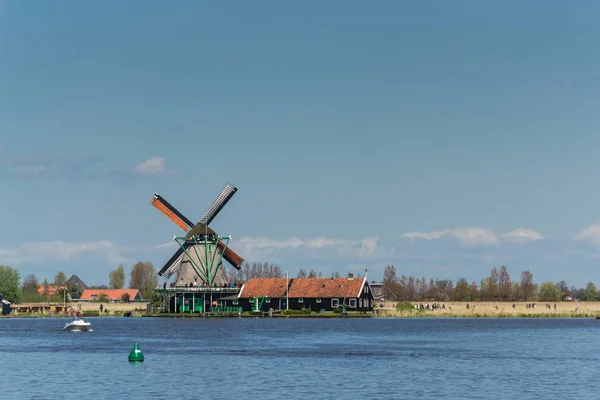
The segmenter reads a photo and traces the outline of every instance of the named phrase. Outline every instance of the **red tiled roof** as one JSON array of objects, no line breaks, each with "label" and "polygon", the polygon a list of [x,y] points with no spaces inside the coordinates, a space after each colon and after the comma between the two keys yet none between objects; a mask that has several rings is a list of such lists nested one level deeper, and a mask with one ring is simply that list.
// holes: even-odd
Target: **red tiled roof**
[{"label": "red tiled roof", "polygon": [[65,286],[56,286],[50,285],[46,286],[48,287],[44,286],[43,285],[38,288],[38,294],[43,295],[47,287],[47,290],[47,294],[51,296],[55,294],[57,291],[58,290],[64,290]]},{"label": "red tiled roof", "polygon": [[244,284],[238,298],[248,298],[264,296],[272,298],[279,298],[285,296],[287,282],[285,278],[261,278],[257,279],[252,279]]},{"label": "red tiled roof", "polygon": [[355,278],[351,279],[345,278],[294,278],[291,284],[288,296],[292,298],[354,298],[359,297],[361,289],[365,283],[365,278]]},{"label": "red tiled roof", "polygon": [[81,295],[80,300],[92,300],[93,295],[97,300],[104,292],[109,300],[121,300],[121,296],[125,293],[129,293],[130,300],[134,300],[136,297],[141,298],[140,294],[138,289],[85,289]]}]

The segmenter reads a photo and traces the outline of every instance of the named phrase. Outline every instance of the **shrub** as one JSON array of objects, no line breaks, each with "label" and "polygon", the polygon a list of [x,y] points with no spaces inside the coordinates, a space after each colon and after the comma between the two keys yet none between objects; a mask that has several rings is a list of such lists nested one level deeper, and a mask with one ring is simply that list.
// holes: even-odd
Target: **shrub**
[{"label": "shrub", "polygon": [[309,308],[305,308],[307,309],[297,310],[284,310],[283,313],[285,315],[306,315],[311,314],[312,310]]},{"label": "shrub", "polygon": [[85,310],[82,312],[82,316],[89,316],[87,317],[95,316],[99,316],[100,314],[98,310]]},{"label": "shrub", "polygon": [[404,302],[400,303],[397,303],[396,307],[396,311],[411,311],[415,308],[413,304],[409,302]]}]

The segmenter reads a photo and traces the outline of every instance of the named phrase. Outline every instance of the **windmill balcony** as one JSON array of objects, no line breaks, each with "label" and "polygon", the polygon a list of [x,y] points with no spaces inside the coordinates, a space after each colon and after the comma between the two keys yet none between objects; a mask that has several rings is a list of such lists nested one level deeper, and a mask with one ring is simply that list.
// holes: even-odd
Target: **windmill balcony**
[{"label": "windmill balcony", "polygon": [[172,287],[160,288],[156,289],[156,293],[175,293],[173,292],[182,293],[182,292],[189,293],[226,293],[235,294],[239,293],[241,289],[241,285],[237,285],[233,287],[204,287],[198,286],[194,287],[176,286]]}]

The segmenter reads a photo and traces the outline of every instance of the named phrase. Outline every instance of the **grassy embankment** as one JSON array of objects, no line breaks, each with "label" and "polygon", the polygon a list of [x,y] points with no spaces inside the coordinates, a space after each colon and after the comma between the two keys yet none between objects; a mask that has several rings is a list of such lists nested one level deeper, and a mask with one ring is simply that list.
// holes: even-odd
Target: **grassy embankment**
[{"label": "grassy embankment", "polygon": [[[134,316],[140,316],[146,312],[147,302],[117,303],[102,303],[92,302],[90,303],[71,303],[72,311],[79,311],[82,317],[87,317],[100,316],[100,312],[99,308],[101,303],[103,306],[102,317],[117,316],[122,316],[127,312]],[[35,318],[49,318],[53,317],[58,318],[70,317],[70,314],[44,312],[44,313],[37,312],[33,313],[25,311],[29,306],[36,305],[46,305],[49,303],[28,303],[24,304],[14,304],[13,309],[21,306],[21,312],[16,312],[11,316],[4,316],[4,317]]]},{"label": "grassy embankment", "polygon": [[[428,310],[424,309],[415,309],[413,304],[420,304],[413,302],[409,303],[388,303],[384,309],[376,309],[377,317],[394,317],[413,318],[424,317],[486,318],[589,318],[600,317],[600,302],[535,302],[536,308],[527,308],[528,303],[524,302],[442,302],[437,304],[445,304],[445,309]],[[550,304],[550,309],[546,308],[546,304]]]}]

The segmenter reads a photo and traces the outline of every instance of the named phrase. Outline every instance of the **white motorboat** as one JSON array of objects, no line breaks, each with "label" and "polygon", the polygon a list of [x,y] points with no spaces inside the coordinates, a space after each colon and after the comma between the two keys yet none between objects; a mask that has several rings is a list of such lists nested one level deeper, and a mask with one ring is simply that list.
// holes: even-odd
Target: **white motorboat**
[{"label": "white motorboat", "polygon": [[66,324],[63,330],[70,331],[87,331],[90,329],[91,323],[87,322],[86,322],[82,319],[76,319]]}]

